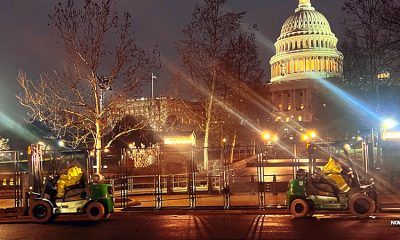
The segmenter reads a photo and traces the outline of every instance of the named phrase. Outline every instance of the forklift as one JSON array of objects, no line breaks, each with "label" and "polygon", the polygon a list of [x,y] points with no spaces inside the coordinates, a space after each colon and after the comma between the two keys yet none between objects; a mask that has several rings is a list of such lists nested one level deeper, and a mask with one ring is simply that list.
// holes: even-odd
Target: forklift
[{"label": "forklift", "polygon": [[[91,221],[97,221],[109,218],[114,211],[114,192],[112,184],[103,183],[104,179],[100,174],[93,174],[91,161],[89,152],[85,150],[76,150],[59,152],[56,157],[52,157],[47,177],[44,177],[42,153],[42,145],[31,145],[31,157],[29,167],[31,171],[31,181],[32,191],[25,192],[24,205],[24,211],[35,223],[44,223],[52,221],[59,215],[70,214],[86,215]],[[74,185],[66,187],[62,197],[57,197],[57,182],[61,173],[66,172],[65,165],[68,160],[76,160],[82,167],[83,173],[79,181]]]},{"label": "forklift", "polygon": [[373,178],[368,183],[364,184],[360,183],[359,175],[352,165],[351,160],[347,155],[333,156],[337,161],[341,165],[342,169],[346,169],[347,173],[340,173],[350,188],[347,192],[337,186],[335,182],[331,180],[323,170],[317,167],[314,168],[314,173],[310,173],[303,169],[298,169],[296,178],[290,181],[287,193],[287,199],[288,207],[295,218],[311,217],[318,210],[348,210],[354,215],[360,218],[364,218],[372,215],[379,206],[380,202],[379,195],[375,187]]}]

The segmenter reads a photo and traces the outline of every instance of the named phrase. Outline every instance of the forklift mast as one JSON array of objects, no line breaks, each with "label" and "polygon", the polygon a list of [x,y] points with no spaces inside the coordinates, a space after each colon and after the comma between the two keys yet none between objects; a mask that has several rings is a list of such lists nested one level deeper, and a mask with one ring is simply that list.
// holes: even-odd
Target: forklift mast
[{"label": "forklift mast", "polygon": [[43,173],[43,146],[40,144],[33,144],[29,147],[28,151],[28,155],[30,152],[30,157],[28,157],[28,164],[30,175],[31,175],[29,179],[29,185],[32,189],[33,192],[41,193],[42,192],[43,178],[42,179]]}]

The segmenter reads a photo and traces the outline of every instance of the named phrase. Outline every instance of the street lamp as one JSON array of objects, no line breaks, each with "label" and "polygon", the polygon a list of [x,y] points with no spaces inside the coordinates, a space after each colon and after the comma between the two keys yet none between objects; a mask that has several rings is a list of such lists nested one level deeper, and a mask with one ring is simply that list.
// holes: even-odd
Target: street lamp
[{"label": "street lamp", "polygon": [[317,137],[317,133],[314,131],[310,131],[302,135],[302,137],[301,137],[303,141],[307,142],[311,141]]},{"label": "street lamp", "polygon": [[267,143],[270,144],[273,142],[277,142],[279,139],[278,135],[270,132],[268,131],[264,131],[261,135],[262,139]]},{"label": "street lamp", "polygon": [[[377,76],[376,76],[379,81],[380,79],[380,81],[389,79],[391,76],[389,72],[387,71],[383,71],[379,73],[378,72]],[[377,106],[377,112],[381,111],[380,110],[380,91],[379,87],[380,83],[378,82],[377,81],[375,92],[376,90]]]},{"label": "street lamp", "polygon": [[[379,122],[377,128],[377,139],[376,137],[377,143],[377,161],[380,166],[382,163],[381,143],[382,139],[381,136],[385,130],[385,124],[384,122],[383,126],[379,126],[380,124]],[[381,105],[380,92],[379,85],[380,87],[380,82],[378,81],[376,85],[376,90],[375,88],[376,93],[377,107],[377,113],[381,113]],[[381,81],[386,80],[391,78],[391,76],[390,72],[386,71],[381,72],[376,75],[377,79]],[[387,127],[391,127],[390,126],[393,122],[389,121]],[[374,146],[374,141],[373,143],[374,137],[370,136]],[[373,149],[372,147],[372,151],[373,153]]]},{"label": "street lamp", "polygon": [[63,140],[59,140],[58,142],[58,146],[62,148],[63,147],[65,147],[65,142]]},{"label": "street lamp", "polygon": [[96,76],[98,81],[98,83],[100,90],[100,111],[104,110],[103,109],[104,99],[104,95],[106,91],[108,91],[112,90],[110,81],[109,80],[106,76],[100,75],[102,76]]},{"label": "street lamp", "polygon": [[398,125],[398,123],[393,119],[385,119],[383,122],[382,126],[384,131],[387,130],[388,130],[392,129]]},{"label": "street lamp", "polygon": [[[97,81],[98,87],[99,85],[100,93],[99,109],[100,113],[99,113],[100,115],[103,110],[104,106],[104,100],[105,96],[104,95],[106,91],[108,91],[112,90],[110,81],[107,77],[102,75],[100,76],[96,75]],[[98,148],[96,142],[96,157],[97,173],[100,173],[101,165],[101,154],[102,138],[101,136],[97,136],[100,137],[100,145]]]},{"label": "street lamp", "polygon": [[262,134],[262,138],[265,140],[269,140],[271,136],[269,132],[265,132]]},{"label": "street lamp", "polygon": [[380,73],[377,75],[377,77],[380,81],[381,80],[389,79],[391,75],[390,74],[389,72],[385,71]]},{"label": "street lamp", "polygon": [[157,78],[154,74],[153,72],[152,74],[151,79],[152,83],[151,81],[152,86],[151,84],[152,88],[151,97],[154,98],[154,79],[158,79]]},{"label": "street lamp", "polygon": [[308,132],[302,135],[302,139],[305,143],[306,141],[306,149],[309,159],[309,172],[312,173],[313,173],[314,168],[316,161],[315,159],[316,151],[317,150],[315,144],[314,146],[313,139],[315,139],[317,137],[317,133],[314,131],[308,131]]}]

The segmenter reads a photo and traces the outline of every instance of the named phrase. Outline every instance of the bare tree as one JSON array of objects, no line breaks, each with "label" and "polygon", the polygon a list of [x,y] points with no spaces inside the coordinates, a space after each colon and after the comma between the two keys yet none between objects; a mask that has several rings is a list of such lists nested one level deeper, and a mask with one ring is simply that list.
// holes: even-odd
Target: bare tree
[{"label": "bare tree", "polygon": [[345,22],[346,32],[342,47],[343,52],[345,56],[344,65],[345,86],[351,89],[353,93],[373,106],[379,114],[393,114],[400,100],[397,93],[400,85],[398,80],[400,63],[399,65],[398,58],[400,57],[399,38],[400,34],[398,24],[393,16],[398,15],[398,12],[393,12],[400,7],[398,1],[392,0],[345,0],[344,9],[347,13]]},{"label": "bare tree", "polygon": [[18,81],[22,88],[22,94],[18,96],[20,103],[28,108],[31,121],[39,120],[47,124],[58,138],[66,138],[72,147],[77,147],[83,145],[92,146],[96,151],[97,169],[99,173],[101,166],[101,151],[104,147],[108,147],[119,137],[145,125],[145,123],[139,123],[134,127],[119,130],[108,142],[103,144],[103,137],[112,130],[111,120],[124,114],[118,111],[128,98],[137,97],[143,80],[150,78],[150,73],[159,67],[159,53],[155,50],[142,48],[137,45],[133,37],[133,31],[131,15],[126,12],[120,14],[114,10],[115,4],[113,0],[88,0],[76,2],[71,0],[60,2],[55,6],[55,11],[50,17],[50,25],[54,27],[56,35],[61,39],[61,43],[65,46],[66,62],[64,69],[53,74],[43,74],[39,82],[31,81],[24,72],[19,72]]},{"label": "bare tree", "polygon": [[256,117],[254,113],[258,112],[251,101],[257,97],[257,90],[262,88],[262,81],[264,74],[258,54],[255,40],[254,29],[247,29],[237,34],[237,36],[230,41],[230,45],[224,57],[223,64],[223,75],[224,83],[222,91],[225,104],[229,104],[229,111],[225,110],[224,107],[218,106],[220,114],[215,117],[221,117],[220,123],[222,125],[220,129],[223,134],[223,138],[229,138],[227,140],[230,145],[230,161],[233,161],[233,153],[239,136],[244,139],[250,133],[256,130],[249,127],[254,125]]},{"label": "bare tree", "polygon": [[202,4],[197,3],[194,10],[191,23],[186,28],[183,32],[185,38],[179,42],[178,48],[183,60],[183,64],[190,77],[198,86],[197,91],[201,93],[205,103],[204,146],[204,168],[208,171],[208,153],[210,130],[212,126],[213,118],[213,112],[216,99],[220,93],[218,92],[219,86],[222,82],[221,75],[221,68],[222,60],[228,48],[231,40],[240,28],[241,20],[244,13],[235,13],[225,8],[226,0],[204,0]]},{"label": "bare tree", "polygon": [[344,69],[346,81],[353,86],[367,90],[375,89],[380,84],[390,83],[388,82],[379,82],[378,74],[384,71],[392,71],[398,55],[394,49],[392,44],[395,39],[395,35],[392,30],[392,24],[384,24],[384,15],[393,8],[395,0],[347,0],[344,6],[347,16],[345,23],[345,37],[342,46],[345,57],[346,55]]},{"label": "bare tree", "polygon": [[[382,27],[393,34],[393,38],[391,40],[390,45],[393,50],[395,56],[394,56],[396,60],[399,59],[400,55],[400,14],[399,16],[400,8],[400,2],[396,1],[395,1],[389,6],[391,7],[386,9],[386,10],[387,11],[382,14],[383,21],[382,23]],[[396,71],[399,72],[400,68],[400,62],[395,60],[394,65]]]}]

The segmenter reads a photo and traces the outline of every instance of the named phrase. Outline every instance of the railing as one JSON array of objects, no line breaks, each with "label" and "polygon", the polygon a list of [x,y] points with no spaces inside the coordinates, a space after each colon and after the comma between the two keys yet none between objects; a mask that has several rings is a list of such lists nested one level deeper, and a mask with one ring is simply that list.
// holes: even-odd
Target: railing
[{"label": "railing", "polygon": [[[261,179],[256,175],[250,175],[240,176],[230,175],[229,177],[230,185],[240,186],[240,183],[243,183],[243,191],[258,191],[252,188],[246,189],[250,185],[249,184],[261,182],[265,183],[265,192],[278,192],[286,191],[286,189],[282,189],[282,185],[287,187],[288,179],[293,178],[293,174],[289,174],[269,175],[265,174]],[[125,185],[125,189],[129,195],[154,194],[156,191],[156,179],[159,176],[149,175],[144,175],[142,176],[130,176],[114,179],[108,179],[107,182],[113,184],[115,189],[117,192],[122,189]],[[189,174],[172,174],[170,175],[160,175],[160,179],[161,193],[165,194],[180,193],[187,193],[189,188]],[[210,176],[195,173],[195,182],[194,187],[196,192],[207,192],[214,191],[221,192],[224,180],[222,174]],[[126,184],[123,184],[123,179],[126,179]],[[235,187],[231,190],[235,191]]]}]

